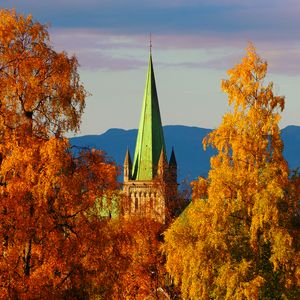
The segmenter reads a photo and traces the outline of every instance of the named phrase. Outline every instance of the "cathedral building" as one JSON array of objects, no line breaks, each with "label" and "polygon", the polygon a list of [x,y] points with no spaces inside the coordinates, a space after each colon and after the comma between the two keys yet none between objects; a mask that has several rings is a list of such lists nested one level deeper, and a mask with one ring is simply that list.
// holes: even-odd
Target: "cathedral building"
[{"label": "cathedral building", "polygon": [[134,216],[151,218],[162,223],[166,223],[171,215],[172,215],[177,195],[177,166],[174,149],[172,149],[169,162],[167,160],[166,150],[163,130],[160,113],[151,53],[150,54],[142,109],[139,126],[134,156],[132,162],[129,150],[127,150],[124,162],[124,178],[123,191],[126,197],[126,204],[122,206],[125,217]]}]

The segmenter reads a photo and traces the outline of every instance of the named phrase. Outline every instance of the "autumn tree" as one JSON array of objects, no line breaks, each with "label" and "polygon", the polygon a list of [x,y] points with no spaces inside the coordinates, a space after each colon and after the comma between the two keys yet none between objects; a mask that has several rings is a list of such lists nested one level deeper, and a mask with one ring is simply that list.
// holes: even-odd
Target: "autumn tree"
[{"label": "autumn tree", "polygon": [[78,62],[74,56],[69,58],[65,52],[57,53],[51,46],[46,26],[34,21],[31,15],[27,16],[19,15],[13,10],[0,10],[0,119],[1,135],[9,134],[19,128],[24,134],[24,126],[27,127],[27,133],[31,131],[41,137],[48,137],[52,134],[58,134],[71,130],[78,130],[80,123],[80,119],[85,103],[86,92],[79,80],[79,76],[77,72]]},{"label": "autumn tree", "polygon": [[167,256],[167,269],[181,288],[183,299],[298,299],[300,291],[300,272],[299,229],[296,234],[291,220],[296,211],[296,199],[289,194],[290,186],[288,167],[282,154],[283,146],[278,125],[280,118],[279,114],[284,108],[284,97],[274,95],[272,83],[264,84],[268,64],[258,56],[253,46],[249,44],[246,57],[232,69],[228,71],[229,78],[222,81],[222,89],[228,96],[228,102],[232,109],[224,115],[221,125],[204,139],[204,146],[210,144],[218,150],[218,154],[211,158],[211,168],[207,181],[200,179],[194,185],[194,198],[191,204],[165,234],[164,250]]},{"label": "autumn tree", "polygon": [[1,165],[1,174],[5,180],[5,184],[0,189],[2,209],[1,213],[0,276],[1,285],[0,293],[4,298],[13,299],[59,297],[59,295],[76,291],[78,295],[85,293],[99,281],[103,284],[105,271],[109,268],[110,259],[108,254],[110,251],[109,240],[114,237],[106,231],[105,223],[90,212],[97,198],[117,188],[116,178],[118,169],[112,164],[107,163],[103,154],[96,151],[82,153],[75,161],[68,149],[68,141],[54,138],[42,143],[28,136],[20,146],[16,143],[9,157],[5,158]]},{"label": "autumn tree", "polygon": [[86,93],[79,79],[77,68],[78,64],[75,57],[69,58],[65,52],[58,53],[52,49],[46,26],[34,21],[31,16],[18,15],[15,11],[0,10],[0,152],[1,156],[0,171],[0,295],[1,299],[44,299],[77,298],[84,299],[100,286],[106,285],[113,260],[117,262],[123,258],[111,245],[117,234],[107,231],[106,221],[93,213],[96,201],[106,195],[111,195],[118,187],[117,181],[118,169],[113,163],[109,162],[101,151],[91,150],[82,151],[75,157],[71,154],[69,142],[63,136],[64,132],[78,129],[85,102]]},{"label": "autumn tree", "polygon": [[151,219],[134,217],[130,219],[120,219],[113,222],[122,230],[122,238],[119,242],[115,241],[121,246],[121,252],[123,256],[127,257],[127,266],[120,271],[118,279],[115,282],[114,287],[111,293],[111,299],[143,299],[147,296],[155,293],[159,287],[165,288],[165,279],[166,271],[164,265],[164,259],[160,251],[161,242],[159,239],[161,235],[163,228],[162,224]]}]

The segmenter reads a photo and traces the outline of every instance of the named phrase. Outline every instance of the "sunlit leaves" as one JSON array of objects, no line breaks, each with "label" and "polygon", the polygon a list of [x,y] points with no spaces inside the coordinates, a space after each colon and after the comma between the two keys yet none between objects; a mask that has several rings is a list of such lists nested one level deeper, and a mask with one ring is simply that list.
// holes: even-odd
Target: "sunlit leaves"
[{"label": "sunlit leaves", "polygon": [[60,53],[55,52],[50,45],[47,27],[33,20],[31,16],[18,15],[15,11],[0,10],[0,97],[1,101],[0,112],[0,124],[6,128],[17,129],[20,125],[25,124],[37,135],[45,137],[70,130],[78,130],[81,116],[85,103],[86,92],[80,82],[77,70],[78,64],[75,57],[69,58],[64,52]]},{"label": "sunlit leaves", "polygon": [[75,57],[70,58],[63,52],[58,54],[51,47],[46,26],[34,21],[31,16],[18,15],[15,11],[0,10],[0,158],[0,199],[1,205],[0,218],[0,298],[11,299],[55,299],[77,297],[85,297],[98,286],[107,283],[107,273],[114,259],[118,262],[118,253],[113,251],[112,241],[118,237],[118,230],[114,233],[107,231],[107,221],[92,213],[95,207],[95,201],[101,201],[103,196],[112,196],[119,187],[117,182],[118,168],[106,159],[103,152],[95,150],[84,150],[73,157],[67,139],[62,138],[62,134],[69,130],[75,131],[79,128],[81,115],[85,104],[86,93],[79,80],[77,69],[78,64]]},{"label": "sunlit leaves", "polygon": [[[21,145],[11,143],[10,154],[5,156],[1,165],[1,173],[6,183],[0,188],[2,210],[0,227],[1,233],[1,243],[0,247],[2,258],[0,265],[0,274],[1,282],[9,283],[9,286],[2,287],[2,292],[14,293],[22,297],[33,295],[51,294],[51,289],[57,289],[57,293],[67,289],[77,287],[84,282],[96,277],[106,263],[105,253],[106,245],[111,237],[106,230],[105,222],[89,213],[98,198],[117,189],[116,179],[118,172],[117,168],[112,164],[107,162],[101,152],[93,151],[82,152],[75,160],[68,150],[69,146],[67,140],[54,138],[46,141],[34,137],[26,136]],[[78,274],[80,267],[84,273]]]},{"label": "sunlit leaves", "polygon": [[254,47],[250,43],[243,61],[228,72],[229,78],[222,81],[222,89],[228,96],[228,102],[232,110],[224,115],[221,125],[204,139],[204,146],[213,145],[218,151],[218,155],[211,158],[211,168],[207,181],[200,179],[193,184],[193,201],[188,208],[171,227],[167,232],[164,249],[167,255],[167,268],[181,288],[184,299],[271,299],[278,297],[294,297],[299,289],[297,258],[299,257],[299,234],[292,228],[291,221],[295,208],[295,197],[299,197],[295,192],[287,194],[292,187],[288,175],[288,166],[282,155],[283,146],[278,125],[280,118],[279,112],[284,109],[284,97],[273,95],[273,83],[265,84],[264,80],[267,70],[267,63],[258,56]]}]

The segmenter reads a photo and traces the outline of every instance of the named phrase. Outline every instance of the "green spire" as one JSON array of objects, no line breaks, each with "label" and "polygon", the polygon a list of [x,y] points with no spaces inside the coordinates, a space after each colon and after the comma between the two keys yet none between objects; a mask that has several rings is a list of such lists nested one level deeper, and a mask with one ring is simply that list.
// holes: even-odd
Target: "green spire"
[{"label": "green spire", "polygon": [[165,145],[162,125],[161,120],[157,94],[151,52],[150,54],[147,76],[142,109],[134,157],[132,172],[132,180],[151,180],[156,176],[159,158],[162,150],[163,149],[165,156]]}]

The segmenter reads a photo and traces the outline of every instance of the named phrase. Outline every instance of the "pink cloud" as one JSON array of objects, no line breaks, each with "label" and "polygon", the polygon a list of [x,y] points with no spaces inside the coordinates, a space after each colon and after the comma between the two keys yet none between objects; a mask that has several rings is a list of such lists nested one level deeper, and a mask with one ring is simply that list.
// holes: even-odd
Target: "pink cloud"
[{"label": "pink cloud", "polygon": [[[300,43],[291,39],[287,36],[279,37],[271,34],[267,40],[262,35],[249,32],[243,34],[239,33],[234,33],[223,35],[219,33],[206,32],[208,33],[183,35],[167,34],[152,34],[154,48],[158,51],[169,51],[171,56],[173,51],[180,50],[195,50],[199,49],[215,53],[214,58],[210,58],[205,61],[198,61],[192,62],[188,60],[177,61],[172,64],[161,61],[156,62],[169,67],[201,68],[220,69],[227,70],[240,60],[244,53],[243,49],[247,47],[248,41],[253,41],[257,48],[258,53],[269,62],[269,70],[275,73],[293,75],[300,74]],[[77,56],[82,67],[89,69],[122,70],[140,68],[146,63],[134,53],[144,51],[148,51],[149,38],[148,34],[118,34],[103,30],[89,29],[54,29],[50,30],[51,38],[55,48],[60,51],[65,50],[69,53]]]}]

